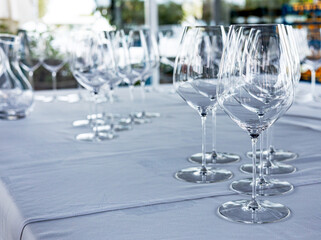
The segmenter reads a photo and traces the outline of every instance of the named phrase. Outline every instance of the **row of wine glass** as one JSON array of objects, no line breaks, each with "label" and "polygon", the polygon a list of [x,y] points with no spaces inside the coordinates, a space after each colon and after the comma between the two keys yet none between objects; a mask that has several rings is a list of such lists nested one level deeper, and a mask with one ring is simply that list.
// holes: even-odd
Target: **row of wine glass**
[{"label": "row of wine glass", "polygon": [[[201,166],[189,168],[178,171],[175,175],[180,180],[197,183],[213,183],[227,180],[233,177],[232,172],[224,169],[216,168],[215,165],[207,166],[208,162],[215,164],[216,151],[212,152],[209,162],[206,154],[205,143],[206,137],[205,122],[210,109],[214,115],[218,105],[239,126],[249,134],[252,142],[252,150],[249,154],[252,158],[252,165],[243,165],[240,170],[252,173],[252,179],[244,179],[232,182],[230,188],[239,193],[252,195],[250,200],[244,199],[225,203],[219,207],[218,211],[221,216],[232,221],[248,223],[264,223],[277,221],[290,216],[290,210],[285,206],[281,204],[259,199],[256,196],[271,196],[286,193],[293,190],[292,184],[274,179],[270,179],[269,174],[291,173],[296,170],[293,166],[277,163],[277,156],[280,160],[293,159],[298,155],[288,152],[279,152],[275,149],[264,152],[263,147],[264,140],[263,135],[291,106],[293,102],[295,89],[298,85],[300,77],[300,61],[294,33],[292,27],[279,24],[269,25],[233,25],[227,28],[222,26],[204,27],[186,27],[183,34],[175,63],[174,74],[174,86],[177,92],[186,102],[190,106],[198,112],[202,120],[202,143]],[[256,143],[260,137],[260,150],[257,155]],[[259,155],[260,161],[258,165],[256,159]],[[237,155],[231,154],[225,154],[229,157]]]}]

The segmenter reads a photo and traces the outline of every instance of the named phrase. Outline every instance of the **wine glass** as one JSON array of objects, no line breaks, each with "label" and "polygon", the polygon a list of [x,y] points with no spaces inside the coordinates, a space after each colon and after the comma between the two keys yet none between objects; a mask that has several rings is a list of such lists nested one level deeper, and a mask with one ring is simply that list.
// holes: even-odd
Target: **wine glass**
[{"label": "wine glass", "polygon": [[71,64],[72,72],[77,81],[85,88],[93,93],[95,99],[94,110],[94,114],[96,118],[93,122],[93,132],[87,133],[83,133],[76,136],[76,140],[83,141],[97,142],[114,138],[112,134],[107,133],[98,131],[97,118],[97,114],[98,94],[101,88],[106,82],[102,77],[105,72],[106,62],[102,44],[101,40],[98,34],[94,32],[86,30],[83,30],[76,33],[77,37],[76,36],[77,42],[75,42],[75,48],[73,52],[72,51]]},{"label": "wine glass", "polygon": [[217,82],[213,79],[218,70],[216,65],[214,64],[216,56],[212,48],[212,41],[214,38],[221,39],[217,41],[222,41],[225,36],[224,28],[220,27],[207,28],[203,27],[185,27],[177,57],[175,63],[173,81],[175,90],[187,104],[198,112],[202,121],[202,165],[198,167],[191,167],[178,171],[175,175],[176,178],[189,182],[198,183],[212,183],[227,180],[233,176],[232,172],[226,170],[207,166],[205,154],[206,152],[206,118],[210,109],[216,104],[216,88],[214,87],[210,88],[209,82]]},{"label": "wine glass", "polygon": [[[114,30],[110,31],[104,31],[102,34],[103,41],[106,41],[110,43],[112,47],[110,50],[106,52],[107,55],[111,54],[113,57],[113,64],[109,65],[114,67],[113,68],[107,67],[111,73],[105,76],[105,80],[107,80],[108,89],[108,93],[109,103],[112,104],[114,103],[114,89],[123,81],[124,75],[120,74],[119,67],[122,67],[123,61],[123,57],[124,57],[123,53],[126,46],[123,47],[123,40],[125,43],[125,37],[123,30]],[[105,116],[106,120],[110,120],[110,124],[112,129],[116,131],[121,131],[128,130],[132,129],[132,124],[130,124],[131,118],[123,118],[119,116],[111,113]],[[115,125],[115,117],[120,117]]]},{"label": "wine glass", "polygon": [[50,72],[52,77],[52,83],[53,95],[52,100],[56,100],[57,81],[56,76],[57,78],[57,73],[65,64],[67,60],[66,55],[66,47],[67,43],[66,40],[66,36],[64,36],[65,32],[53,31],[49,32],[47,32],[42,34],[41,39],[42,37],[43,49],[42,64],[44,68]]},{"label": "wine glass", "polygon": [[[287,174],[295,172],[296,168],[290,165],[286,164],[277,163],[277,161],[292,160],[298,157],[298,154],[293,152],[280,149],[276,149],[271,143],[273,126],[271,126],[266,132],[265,136],[267,148],[263,149],[264,144],[262,134],[260,137],[260,147],[261,151],[257,152],[257,157],[260,157],[259,171],[262,171],[268,175],[281,174]],[[288,41],[286,41],[289,54],[290,54],[290,62],[292,66],[293,70],[293,78],[292,78],[295,89],[298,86],[301,75],[301,69],[299,57],[292,26],[286,24],[285,28],[286,32],[286,36]],[[252,173],[252,168],[251,164],[245,164],[241,166],[241,171],[248,173]],[[247,154],[251,159],[252,152],[248,152]],[[266,161],[263,165],[263,159]]]},{"label": "wine glass", "polygon": [[[129,31],[128,38],[128,52],[129,62],[131,66],[132,75],[129,79],[130,83],[128,84],[133,85],[140,81],[142,94],[141,104],[143,109],[145,108],[145,89],[144,91],[145,84],[145,80],[144,78],[151,68],[150,56],[149,56],[147,44],[145,35],[143,29],[139,28],[135,29]],[[134,113],[135,118],[135,122],[139,123],[139,124],[152,122],[145,117],[145,111]]]},{"label": "wine glass", "polygon": [[[206,152],[206,162],[214,164],[219,163],[219,164],[236,162],[240,160],[240,156],[230,153],[220,152],[216,151],[216,116],[217,104],[216,93],[210,92],[206,92],[210,90],[207,89],[206,81],[211,81],[213,86],[213,82],[217,82],[219,69],[219,65],[221,60],[224,42],[226,39],[226,32],[227,28],[221,27],[199,28],[200,33],[203,31],[208,32],[210,38],[212,49],[212,58],[214,58],[211,66],[212,70],[211,75],[206,72],[199,74],[198,78],[203,77],[205,81],[201,82],[202,84],[198,90],[205,96],[209,97],[213,104],[212,111],[212,152]],[[202,153],[196,153],[189,157],[188,160],[195,163],[202,163]],[[196,63],[196,58],[192,60]]]},{"label": "wine glass", "polygon": [[[147,72],[144,75],[141,81],[141,85],[142,99],[144,101],[146,101],[145,87],[147,79],[151,77],[152,77],[153,73],[159,68],[160,62],[160,58],[158,46],[155,36],[155,34],[148,28],[142,28],[146,41],[146,45],[148,54],[149,68]],[[147,109],[143,109],[141,113],[141,116],[147,118],[151,118],[160,117],[160,113],[154,112],[150,112],[144,111]]]},{"label": "wine glass", "polygon": [[[220,76],[218,88],[218,102],[227,115],[249,134],[252,142],[252,150],[253,154],[252,159],[253,174],[251,183],[247,186],[251,186],[251,199],[247,199],[227,202],[221,205],[218,209],[220,216],[232,221],[247,223],[263,223],[274,222],[285,218],[290,215],[290,210],[282,204],[257,199],[257,190],[260,190],[259,183],[256,176],[256,144],[258,139],[262,132],[272,125],[279,117],[283,115],[292,103],[294,91],[289,57],[285,42],[286,38],[283,25],[235,25],[230,27],[228,39],[220,67]],[[239,183],[243,183],[240,179]]]},{"label": "wine glass", "polygon": [[19,59],[20,66],[25,70],[28,74],[29,81],[33,88],[35,87],[33,79],[34,71],[39,68],[40,64],[41,66],[40,55],[41,51],[39,42],[40,40],[40,33],[39,33],[35,31],[30,31],[22,30],[24,31],[20,31],[18,35],[20,36],[21,41]]},{"label": "wine glass", "polygon": [[118,125],[123,125],[125,128],[132,129],[135,119],[133,107],[134,103],[134,97],[133,92],[134,84],[134,80],[137,76],[133,71],[130,62],[128,47],[127,41],[127,37],[124,32],[124,30],[118,30],[113,34],[111,34],[112,41],[114,48],[114,53],[117,70],[119,76],[121,81],[129,85],[129,97],[131,102],[129,103],[130,108],[130,112],[129,117],[126,116],[121,118]]}]

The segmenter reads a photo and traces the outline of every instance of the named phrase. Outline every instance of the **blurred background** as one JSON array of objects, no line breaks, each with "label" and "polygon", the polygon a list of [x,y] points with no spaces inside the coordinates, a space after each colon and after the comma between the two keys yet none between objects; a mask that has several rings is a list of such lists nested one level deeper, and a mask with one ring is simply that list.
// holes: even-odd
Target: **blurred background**
[{"label": "blurred background", "polygon": [[[281,0],[18,0],[17,0],[0,0],[0,32],[16,34],[24,30],[31,31],[35,30],[42,31],[61,29],[67,31],[86,25],[91,26],[97,30],[124,29],[139,25],[147,25],[156,33],[161,57],[161,64],[158,73],[154,74],[154,80],[160,83],[171,83],[174,60],[182,32],[183,27],[187,25],[211,25],[220,24],[227,25],[237,23],[241,24],[268,23],[281,23],[294,25],[298,28],[304,27],[313,28],[320,28],[321,22],[321,1],[303,0],[305,1]],[[34,72],[34,86],[35,90],[51,89],[51,74],[41,66]],[[57,88],[73,88],[77,86],[70,71],[67,63],[57,74]],[[302,67],[302,80],[310,81],[310,71]],[[316,75],[318,83],[321,76],[321,69],[318,69]]]}]

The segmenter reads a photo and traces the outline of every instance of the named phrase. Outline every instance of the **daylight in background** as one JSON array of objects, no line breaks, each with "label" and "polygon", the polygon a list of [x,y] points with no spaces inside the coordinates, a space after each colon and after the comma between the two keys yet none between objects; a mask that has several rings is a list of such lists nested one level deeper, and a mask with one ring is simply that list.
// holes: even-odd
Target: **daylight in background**
[{"label": "daylight in background", "polygon": [[[72,0],[0,0],[0,32],[16,33],[20,29],[44,31],[48,29],[62,28],[68,31],[72,29],[89,25],[99,30],[107,30],[117,28],[129,28],[136,25],[145,25],[149,18],[157,18],[152,20],[157,26],[157,35],[161,55],[160,78],[160,83],[170,83],[172,79],[173,62],[176,55],[176,50],[180,39],[183,26],[188,25],[205,25],[243,23],[272,23],[303,24],[315,22],[320,22],[321,10],[321,2],[308,0],[298,1],[286,0],[171,0]],[[58,88],[67,88],[76,87],[76,82],[70,73],[67,64],[58,74]],[[35,73],[35,89],[48,89],[51,85],[50,74],[41,67]],[[303,80],[310,80],[310,71],[305,71],[302,75]],[[156,10],[155,14],[148,11],[154,6]],[[317,77],[321,77],[321,71],[317,71]]]}]

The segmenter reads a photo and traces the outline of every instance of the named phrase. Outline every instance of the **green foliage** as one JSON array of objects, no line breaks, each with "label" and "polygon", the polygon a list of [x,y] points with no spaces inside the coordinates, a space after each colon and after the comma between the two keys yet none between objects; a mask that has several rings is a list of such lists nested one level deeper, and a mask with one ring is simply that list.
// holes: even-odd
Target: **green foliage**
[{"label": "green foliage", "polygon": [[121,8],[121,15],[123,23],[124,24],[136,25],[140,25],[144,24],[144,2],[139,0],[131,0],[129,1],[122,1]]},{"label": "green foliage", "polygon": [[163,25],[178,24],[182,21],[184,15],[183,10],[181,4],[178,4],[174,2],[169,2],[165,4],[159,4],[158,8],[159,18],[159,25]]},{"label": "green foliage", "polygon": [[[126,0],[122,1],[118,0],[114,0],[116,4],[113,10],[110,5],[107,9],[102,7],[97,8],[96,10],[100,11],[102,15],[109,20],[112,25],[116,25],[118,27],[123,27],[127,25],[144,25],[144,1],[140,0]],[[162,25],[178,24],[182,21],[184,14],[181,4],[179,4],[171,1],[164,4],[158,4],[159,18],[159,24]],[[121,23],[117,25],[116,15],[117,7],[121,15]]]},{"label": "green foliage", "polygon": [[5,23],[1,23],[0,21],[0,33],[9,33],[9,29]]}]

